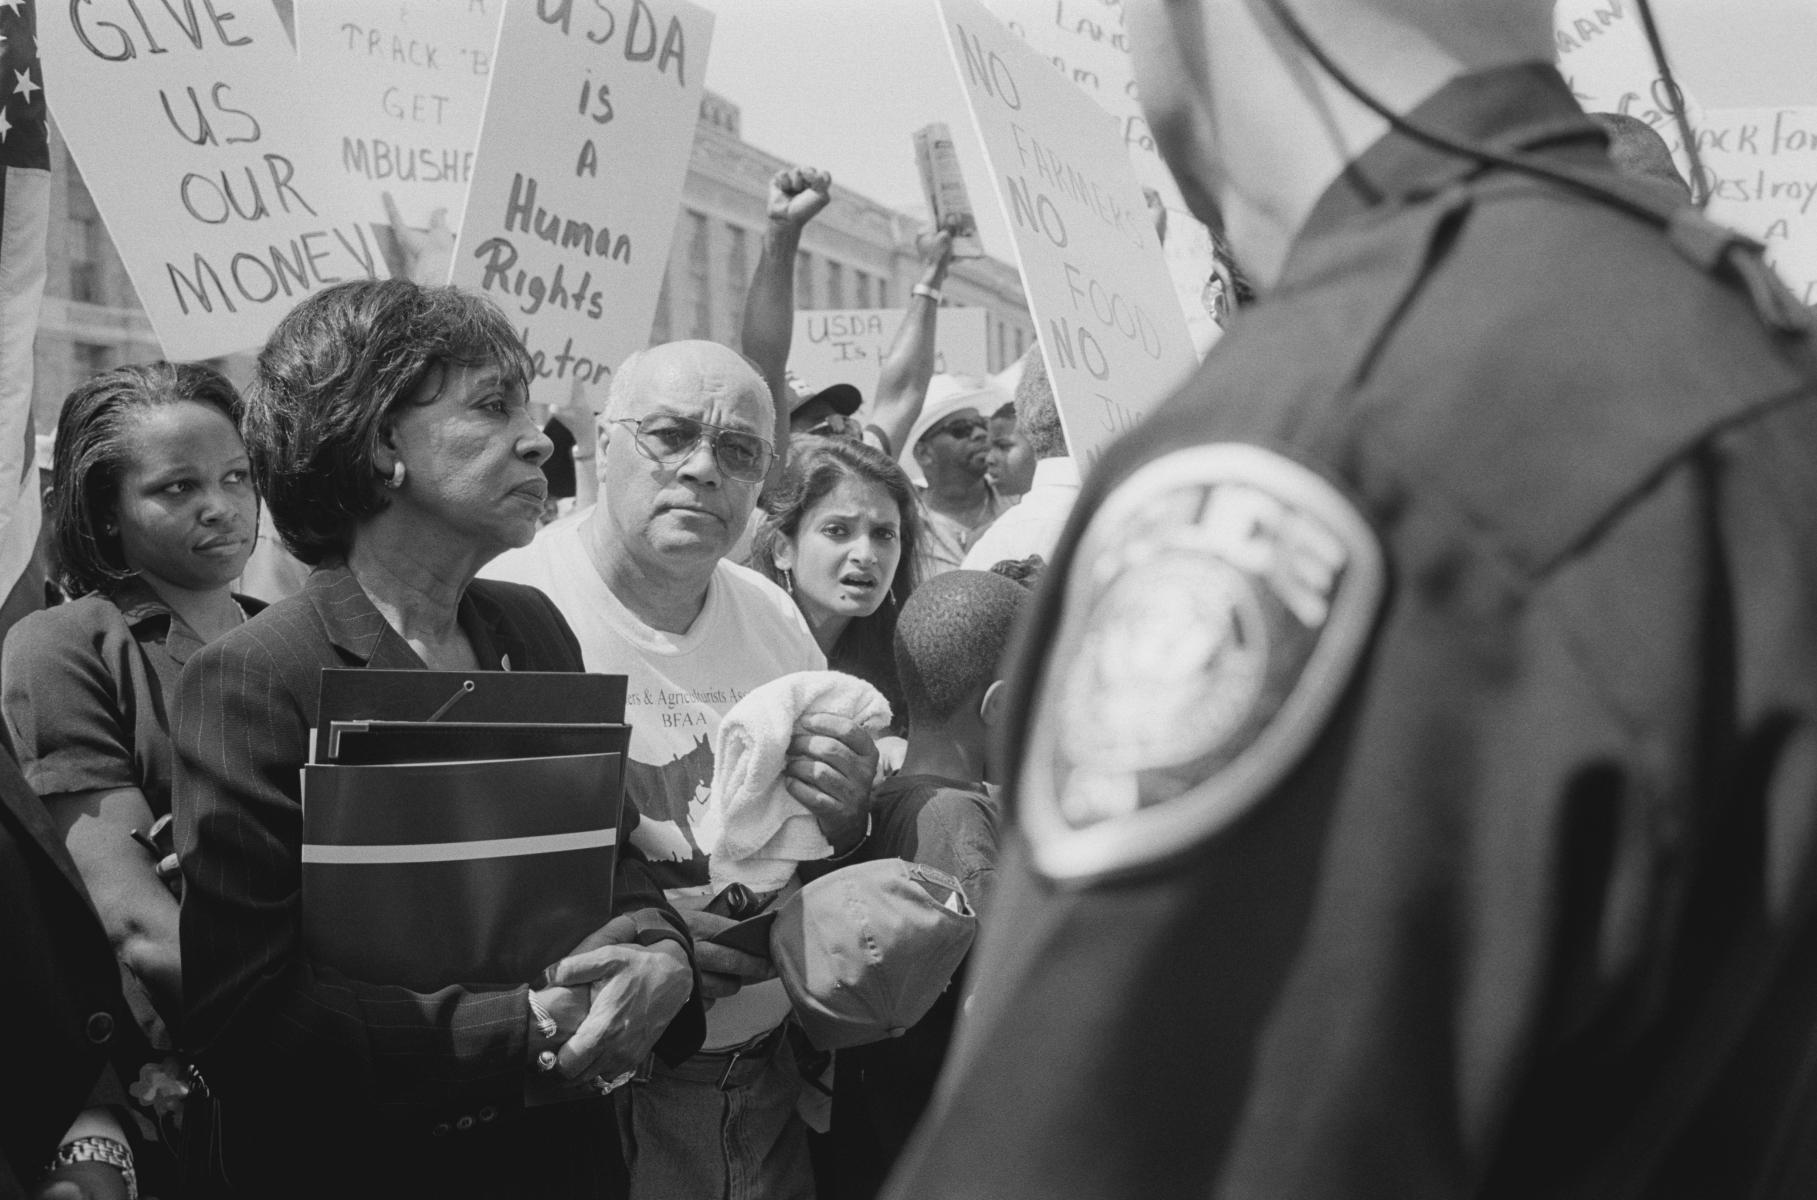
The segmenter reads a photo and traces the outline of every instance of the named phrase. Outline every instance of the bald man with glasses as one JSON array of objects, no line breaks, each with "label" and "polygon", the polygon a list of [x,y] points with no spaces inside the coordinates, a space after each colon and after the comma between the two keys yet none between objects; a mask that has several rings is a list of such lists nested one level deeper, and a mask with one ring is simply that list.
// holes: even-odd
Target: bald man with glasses
[{"label": "bald man with glasses", "polygon": [[[712,737],[730,706],[754,688],[789,673],[825,669],[826,662],[792,599],[759,575],[726,559],[746,525],[775,455],[771,391],[746,358],[716,343],[687,340],[631,355],[615,376],[599,426],[600,503],[579,520],[550,526],[530,546],[495,559],[487,574],[539,587],[555,601],[581,641],[587,670],[628,675],[627,721],[633,726],[625,791],[642,816],[631,836],[695,935],[703,992],[713,998],[703,1052],[674,1068],[661,1064],[621,1094],[619,1116],[634,1199],[726,1195],[750,1185],[767,1198],[813,1196],[804,1125],[795,1112],[802,1083],[787,1036],[790,1003],[769,962],[705,940],[734,922],[702,910],[714,894],[692,825],[704,808],[713,772]],[[840,862],[857,851],[866,837],[877,756],[869,735],[845,718],[811,713],[797,725],[785,786],[815,817]]]}]

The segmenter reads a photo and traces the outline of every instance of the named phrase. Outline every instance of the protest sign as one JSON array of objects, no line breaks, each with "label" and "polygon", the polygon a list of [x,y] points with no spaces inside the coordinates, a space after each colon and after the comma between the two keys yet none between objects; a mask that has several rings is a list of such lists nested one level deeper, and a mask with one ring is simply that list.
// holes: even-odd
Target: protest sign
[{"label": "protest sign", "polygon": [[1157,192],[1168,211],[1164,252],[1177,299],[1200,354],[1216,340],[1218,331],[1201,297],[1213,270],[1213,245],[1210,232],[1189,212],[1168,167],[1160,156],[1140,104],[1129,53],[1122,0],[988,0],[989,9],[1043,58],[1114,118],[1139,182]]},{"label": "protest sign", "polygon": [[1660,80],[1634,0],[1559,0],[1554,10],[1554,38],[1560,70],[1581,105],[1589,112],[1629,112],[1644,117],[1638,106],[1656,104],[1669,119],[1669,104],[1664,92],[1654,92]]},{"label": "protest sign", "polygon": [[[893,309],[797,310],[788,368],[814,389],[842,382],[858,387],[868,406],[874,398],[882,363],[909,310]],[[941,308],[937,317],[934,372],[979,375],[988,373],[987,312],[980,308]]]},{"label": "protest sign", "polygon": [[1817,106],[1771,108],[1706,109],[1696,128],[1710,202],[1707,212],[1713,219],[1765,242],[1767,260],[1806,306],[1817,304]]},{"label": "protest sign", "polygon": [[357,199],[361,215],[375,224],[388,221],[381,196],[388,191],[408,224],[424,228],[438,208],[453,222],[464,207],[485,98],[486,84],[505,0],[296,0],[297,52],[315,85],[311,92],[314,118],[330,140],[340,168],[337,184]]},{"label": "protest sign", "polygon": [[541,0],[509,5],[503,18],[468,200],[454,255],[453,283],[494,298],[520,328],[545,390],[564,400],[577,380],[597,410],[615,366],[649,340],[696,125],[713,24],[712,13],[686,0]]},{"label": "protest sign", "polygon": [[274,7],[263,0],[171,0],[155,5],[122,0],[96,0],[40,10],[40,39],[55,119],[111,234],[166,355],[173,359],[207,358],[257,346],[280,318],[306,296],[338,281],[384,274],[379,248],[339,183],[338,172],[304,101],[317,91],[306,79]]},{"label": "protest sign", "polygon": [[1143,185],[1158,189],[1174,208],[1184,209],[1175,184],[1156,147],[1137,98],[1121,0],[988,0],[987,7],[1005,26],[1020,37],[1063,78],[1071,81],[1115,119],[1120,139],[1129,152],[1136,175]]},{"label": "protest sign", "polygon": [[1181,383],[1197,361],[1148,210],[1114,120],[974,0],[940,0],[943,24],[959,79],[992,172],[992,183],[1011,232],[1024,285],[1072,454],[1088,469],[1115,437],[1133,427]]}]

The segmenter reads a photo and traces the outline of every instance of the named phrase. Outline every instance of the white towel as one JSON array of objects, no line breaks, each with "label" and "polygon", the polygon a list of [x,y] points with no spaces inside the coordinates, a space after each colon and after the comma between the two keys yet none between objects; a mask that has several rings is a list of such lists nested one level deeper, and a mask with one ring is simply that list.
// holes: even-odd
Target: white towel
[{"label": "white towel", "polygon": [[737,702],[723,718],[713,738],[715,769],[706,810],[692,828],[698,845],[708,853],[711,883],[716,890],[737,881],[762,894],[785,887],[800,862],[830,857],[833,851],[813,815],[789,794],[782,782],[790,742],[801,715],[821,711],[846,717],[875,734],[887,727],[892,713],[885,698],[867,681],[837,671],[796,672],[759,687]]}]

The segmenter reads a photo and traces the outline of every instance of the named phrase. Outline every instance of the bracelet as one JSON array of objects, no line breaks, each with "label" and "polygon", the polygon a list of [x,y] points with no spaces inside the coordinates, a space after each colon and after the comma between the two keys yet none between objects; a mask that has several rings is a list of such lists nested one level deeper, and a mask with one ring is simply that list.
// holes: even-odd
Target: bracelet
[{"label": "bracelet", "polygon": [[924,284],[916,284],[911,290],[911,295],[929,298],[937,304],[943,301],[943,294],[940,290]]},{"label": "bracelet", "polygon": [[535,992],[528,992],[527,996],[530,1013],[540,1035],[546,1040],[553,1041],[559,1039],[560,1031],[558,1023],[536,997]]},{"label": "bracelet", "polygon": [[126,1145],[110,1137],[86,1136],[62,1144],[46,1169],[47,1173],[83,1162],[100,1162],[117,1168],[123,1176],[128,1200],[138,1200],[138,1187],[132,1152]]}]

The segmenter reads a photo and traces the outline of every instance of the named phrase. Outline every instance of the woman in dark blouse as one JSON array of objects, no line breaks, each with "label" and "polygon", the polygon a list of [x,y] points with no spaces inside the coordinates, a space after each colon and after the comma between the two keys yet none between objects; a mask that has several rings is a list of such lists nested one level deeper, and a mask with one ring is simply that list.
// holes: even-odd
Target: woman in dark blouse
[{"label": "woman in dark blouse", "polygon": [[[71,602],[25,617],[8,633],[0,660],[0,714],[22,770],[74,862],[120,964],[121,989],[152,1053],[121,1081],[141,1123],[174,1147],[189,1081],[173,1053],[182,996],[174,867],[166,864],[172,785],[170,715],[180,668],[203,644],[243,621],[262,605],[230,591],[257,539],[257,503],[238,426],[242,401],[229,382],[207,366],[160,363],[117,368],[89,379],[69,396],[60,415],[47,517],[60,584]],[[176,1159],[139,1139],[136,1165],[148,1194],[173,1195]]]},{"label": "woman in dark blouse", "polygon": [[73,601],[26,617],[7,634],[0,668],[0,708],[22,769],[64,838],[124,968],[127,997],[154,1044],[168,1050],[181,999],[177,899],[158,874],[160,854],[150,849],[153,826],[170,813],[172,771],[169,720],[179,669],[201,645],[243,621],[262,605],[231,591],[255,543],[258,507],[238,426],[242,401],[228,380],[203,365],[159,363],[118,368],[93,377],[68,396],[59,420],[48,514],[60,584]]}]

